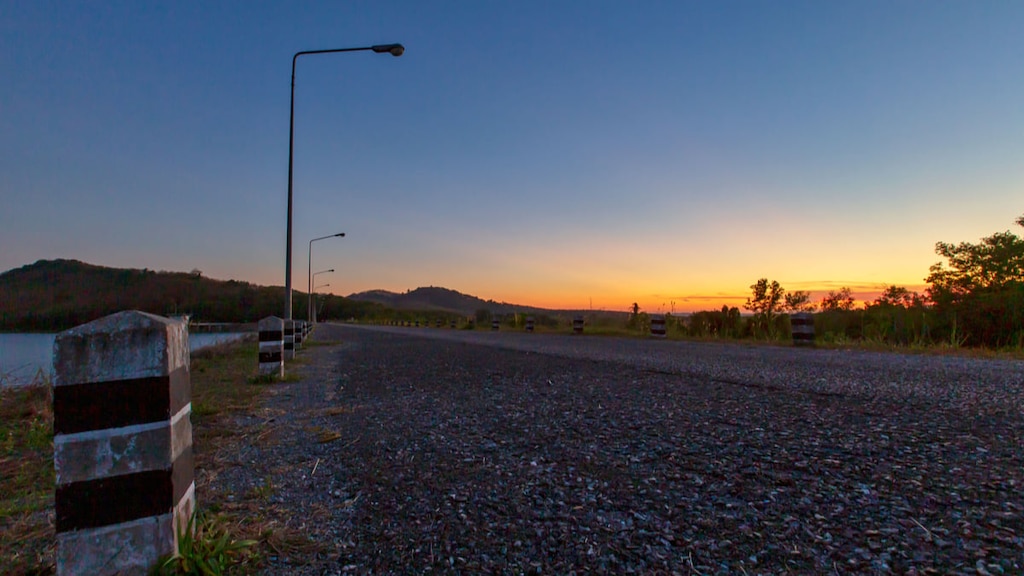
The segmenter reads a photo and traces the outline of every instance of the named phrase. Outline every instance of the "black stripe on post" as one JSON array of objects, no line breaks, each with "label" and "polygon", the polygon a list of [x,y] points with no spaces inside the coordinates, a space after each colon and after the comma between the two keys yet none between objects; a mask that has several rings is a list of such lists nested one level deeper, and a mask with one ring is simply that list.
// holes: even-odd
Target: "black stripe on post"
[{"label": "black stripe on post", "polygon": [[283,331],[259,331],[259,342],[278,342],[282,341],[283,337]]},{"label": "black stripe on post", "polygon": [[54,434],[68,434],[165,421],[178,412],[190,401],[190,388],[185,368],[179,368],[167,376],[54,386]]},{"label": "black stripe on post", "polygon": [[259,363],[280,363],[282,360],[282,351],[275,351],[273,352],[259,352]]},{"label": "black stripe on post", "polygon": [[192,448],[188,446],[175,461],[171,469],[148,471],[73,483],[56,488],[56,532],[61,533],[76,530],[106,526],[169,513],[182,498],[194,480]]}]

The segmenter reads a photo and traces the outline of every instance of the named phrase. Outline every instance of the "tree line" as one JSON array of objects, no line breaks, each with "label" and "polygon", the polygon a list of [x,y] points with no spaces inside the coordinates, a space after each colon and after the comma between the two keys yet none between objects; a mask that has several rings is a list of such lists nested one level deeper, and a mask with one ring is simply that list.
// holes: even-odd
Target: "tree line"
[{"label": "tree line", "polygon": [[[887,286],[879,297],[858,307],[848,286],[829,292],[817,303],[812,303],[807,291],[788,292],[777,282],[762,278],[750,286],[751,295],[743,306],[751,315],[744,318],[738,308],[725,306],[720,310],[693,313],[686,322],[675,321],[675,329],[690,336],[707,337],[780,339],[789,337],[789,314],[813,311],[818,339],[828,342],[864,341],[898,345],[943,345],[999,348],[1024,348],[1024,239],[1007,230],[983,238],[977,243],[963,242],[956,244],[938,241],[935,250],[946,261],[933,264],[925,280],[928,285],[924,295],[896,285]],[[1023,215],[1015,222],[1024,228]]]}]

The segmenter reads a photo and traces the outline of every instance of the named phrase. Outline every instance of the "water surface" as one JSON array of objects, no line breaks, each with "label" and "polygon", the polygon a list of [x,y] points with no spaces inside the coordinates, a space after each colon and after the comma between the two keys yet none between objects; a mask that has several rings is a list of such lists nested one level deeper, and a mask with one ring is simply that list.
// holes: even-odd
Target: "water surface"
[{"label": "water surface", "polygon": [[[53,365],[52,361],[53,347],[56,335],[52,333],[0,333],[0,385],[14,386],[27,384],[38,378],[52,377]],[[200,333],[189,335],[190,350],[194,351],[214,345],[237,340],[243,337],[248,333]]]}]

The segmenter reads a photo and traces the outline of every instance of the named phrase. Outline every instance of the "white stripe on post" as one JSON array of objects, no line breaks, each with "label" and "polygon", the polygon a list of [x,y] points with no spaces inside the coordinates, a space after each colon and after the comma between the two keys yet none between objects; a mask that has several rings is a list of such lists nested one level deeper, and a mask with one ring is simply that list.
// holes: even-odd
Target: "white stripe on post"
[{"label": "white stripe on post", "polygon": [[57,574],[95,574],[146,573],[161,556],[177,552],[177,528],[184,530],[195,508],[192,442],[188,331],[185,323],[135,311],[125,311],[64,331],[56,337],[54,347],[54,464],[56,475],[55,516],[57,539]]}]

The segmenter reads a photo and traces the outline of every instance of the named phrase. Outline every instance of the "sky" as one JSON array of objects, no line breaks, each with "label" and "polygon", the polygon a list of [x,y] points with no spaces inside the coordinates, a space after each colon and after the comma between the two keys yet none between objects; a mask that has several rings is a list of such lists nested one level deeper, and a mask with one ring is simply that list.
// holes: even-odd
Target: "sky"
[{"label": "sky", "polygon": [[310,239],[344,231],[347,236],[313,243],[313,264],[322,291],[345,295],[362,290],[442,286],[489,299],[543,307],[624,310],[637,301],[647,311],[689,311],[743,304],[757,278],[777,280],[788,290],[810,290],[815,299],[844,285],[866,300],[891,283],[922,291],[937,241],[970,242],[1012,228],[1024,209],[1024,2],[562,1],[135,2],[0,1],[0,272],[45,259],[70,258],[105,266],[200,272],[209,277],[283,286],[285,270],[291,58],[297,51],[402,43],[407,51],[400,58],[369,52],[301,56],[297,61],[294,104],[293,287],[306,290]]}]

